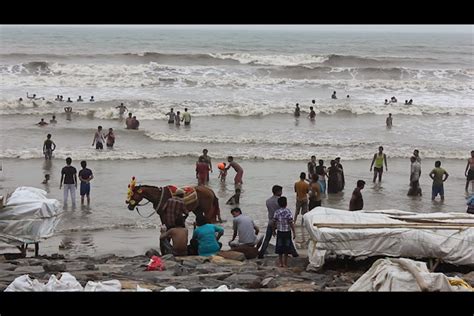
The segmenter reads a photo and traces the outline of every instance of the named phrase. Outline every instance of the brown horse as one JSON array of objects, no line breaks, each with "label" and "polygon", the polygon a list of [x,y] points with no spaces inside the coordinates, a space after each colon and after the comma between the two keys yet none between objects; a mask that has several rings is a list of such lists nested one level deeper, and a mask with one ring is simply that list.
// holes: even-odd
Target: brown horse
[{"label": "brown horse", "polygon": [[[163,206],[168,199],[172,197],[172,194],[169,186],[161,187],[146,185],[138,185],[131,188],[132,194],[126,202],[129,210],[134,210],[139,204],[142,199],[146,199],[152,203],[155,210],[160,216],[163,223],[163,217],[164,213]],[[186,204],[187,211],[192,211],[195,215],[202,214],[206,217],[209,223],[215,223],[217,217],[220,212],[218,199],[212,189],[205,186],[195,186],[194,189],[197,195],[197,199],[191,203]]]}]

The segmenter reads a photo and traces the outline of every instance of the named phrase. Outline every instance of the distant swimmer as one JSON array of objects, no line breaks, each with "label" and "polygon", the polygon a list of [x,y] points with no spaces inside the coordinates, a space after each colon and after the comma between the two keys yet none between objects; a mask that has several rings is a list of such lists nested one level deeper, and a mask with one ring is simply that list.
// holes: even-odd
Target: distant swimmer
[{"label": "distant swimmer", "polygon": [[294,112],[294,116],[296,117],[300,117],[300,110],[299,105],[297,102],[296,105]]},{"label": "distant swimmer", "polygon": [[130,128],[134,129],[138,129],[139,128],[139,124],[140,124],[136,117],[137,116],[133,116],[132,121],[132,127]]},{"label": "distant swimmer", "polygon": [[348,95],[345,97],[348,99],[351,97]]},{"label": "distant swimmer", "polygon": [[59,101],[63,102],[61,101],[63,101],[63,96],[61,94],[60,97]]},{"label": "distant swimmer", "polygon": [[391,128],[392,126],[393,118],[392,120],[392,115],[390,112],[389,115],[386,119],[386,124],[387,128]]},{"label": "distant swimmer", "polygon": [[173,107],[172,109],[171,107],[170,112],[169,112],[164,115],[169,116],[168,121],[169,124],[174,124],[175,119],[175,115]]},{"label": "distant swimmer", "polygon": [[50,119],[50,124],[56,124],[57,122],[55,115],[53,115],[51,121]]},{"label": "distant swimmer", "polygon": [[129,111],[128,116],[125,121],[126,125],[127,130],[128,129],[132,129],[133,127],[132,128],[133,124],[132,126],[133,119],[131,111],[130,113]]},{"label": "distant swimmer", "polygon": [[388,105],[392,102],[389,102],[386,98],[384,104],[386,105]]},{"label": "distant swimmer", "polygon": [[18,101],[21,102],[24,100],[20,97]]},{"label": "distant swimmer", "polygon": [[112,128],[109,128],[109,130],[107,134],[105,136],[106,140],[106,144],[107,148],[113,148],[115,141],[115,135]]},{"label": "distant swimmer", "polygon": [[93,141],[92,146],[96,145],[96,149],[103,149],[103,143],[105,142],[103,133],[102,132],[102,126],[98,126],[98,128],[94,135],[94,137]]},{"label": "distant swimmer", "polygon": [[185,112],[183,113],[181,121],[184,121],[184,125],[187,126],[189,126],[191,121],[191,116],[189,112],[188,113],[188,108],[184,108]]},{"label": "distant swimmer", "polygon": [[414,100],[410,99],[407,104],[410,105],[414,104],[413,103],[413,101]]},{"label": "distant swimmer", "polygon": [[122,103],[118,106],[115,107],[119,109],[119,114],[120,116],[124,114],[126,110],[127,112],[128,110],[128,108]]},{"label": "distant swimmer", "polygon": [[69,96],[68,99],[66,102],[71,103],[73,102]]},{"label": "distant swimmer", "polygon": [[94,102],[95,100],[94,101],[94,96],[91,96],[90,100],[88,101],[90,102]]},{"label": "distant swimmer", "polygon": [[334,91],[331,97],[333,99],[337,99],[336,92],[337,91]]},{"label": "distant swimmer", "polygon": [[408,105],[408,100],[405,100],[405,105]]},{"label": "distant swimmer", "polygon": [[[380,184],[382,177],[383,169],[383,165],[385,162],[385,167],[386,171],[388,171],[387,162],[387,158],[385,153],[383,153],[383,147],[379,145],[379,149],[378,153],[374,154],[374,156],[370,167],[370,171],[372,171],[372,167],[374,166],[374,175],[373,180],[374,184],[376,181],[377,175],[378,173],[379,182]],[[375,167],[374,165],[375,162]]]},{"label": "distant swimmer", "polygon": [[44,126],[48,125],[48,123],[44,121],[44,118],[41,118],[40,122],[37,123],[38,126]]},{"label": "distant swimmer", "polygon": [[49,134],[48,133],[47,138],[44,142],[43,147],[43,153],[45,156],[45,160],[51,160],[53,151],[56,149],[56,145],[51,139],[51,134]]},{"label": "distant swimmer", "polygon": [[60,95],[57,95],[56,99],[54,100],[57,101],[61,101]]},{"label": "distant swimmer", "polygon": [[180,126],[180,111],[177,111],[176,113],[176,117],[175,124],[176,126]]},{"label": "distant swimmer", "polygon": [[393,103],[397,103],[397,99],[393,96],[391,98],[391,102]]},{"label": "distant swimmer", "polygon": [[27,91],[27,98],[33,100],[40,100],[40,99],[44,100],[46,98],[42,97],[38,97],[37,99],[36,94],[32,94],[34,95],[30,96]]},{"label": "distant swimmer", "polygon": [[310,106],[310,112],[308,116],[310,119],[311,120],[315,120],[316,115],[316,111],[315,113],[313,106]]},{"label": "distant swimmer", "polygon": [[83,102],[83,100],[81,96],[79,96],[76,102]]},{"label": "distant swimmer", "polygon": [[69,107],[64,107],[64,111],[66,112],[66,118],[67,120],[71,120],[72,108],[71,106],[67,106]]}]

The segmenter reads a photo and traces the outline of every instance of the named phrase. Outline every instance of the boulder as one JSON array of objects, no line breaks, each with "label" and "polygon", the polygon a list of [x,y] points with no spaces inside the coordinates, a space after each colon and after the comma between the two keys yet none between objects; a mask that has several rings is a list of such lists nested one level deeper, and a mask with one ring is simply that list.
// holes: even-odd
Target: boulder
[{"label": "boulder", "polygon": [[219,251],[216,255],[224,258],[227,259],[240,261],[244,261],[246,258],[245,254],[244,253],[231,250],[227,250],[229,251]]},{"label": "boulder", "polygon": [[258,254],[258,249],[255,247],[243,245],[237,247],[233,247],[231,250],[235,252],[239,252],[244,254],[246,259],[252,259],[257,258]]}]

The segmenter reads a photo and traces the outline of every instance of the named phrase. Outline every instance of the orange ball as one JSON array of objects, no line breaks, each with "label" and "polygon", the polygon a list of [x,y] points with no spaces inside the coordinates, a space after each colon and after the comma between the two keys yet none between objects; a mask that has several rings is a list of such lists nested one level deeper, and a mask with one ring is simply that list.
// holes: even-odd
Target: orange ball
[{"label": "orange ball", "polygon": [[218,163],[217,165],[218,169],[222,170],[225,169],[225,164],[223,163]]}]

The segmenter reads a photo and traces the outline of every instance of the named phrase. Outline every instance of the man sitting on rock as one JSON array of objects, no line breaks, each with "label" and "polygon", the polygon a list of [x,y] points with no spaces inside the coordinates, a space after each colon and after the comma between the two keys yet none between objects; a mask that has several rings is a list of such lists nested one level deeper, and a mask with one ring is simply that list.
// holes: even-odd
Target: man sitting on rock
[{"label": "man sitting on rock", "polygon": [[[162,229],[160,237],[160,248],[162,255],[168,254],[172,254],[175,256],[184,256],[188,255],[187,251],[188,231],[185,226],[184,217],[180,216],[176,218],[175,227],[169,228],[168,230]],[[170,240],[173,242],[171,246]]]},{"label": "man sitting on rock", "polygon": [[[231,213],[234,218],[233,221],[233,236],[231,241],[229,241],[229,246],[232,248],[230,249],[241,246],[246,246],[253,247],[257,245],[257,249],[259,247],[263,239],[263,235],[259,235],[259,229],[254,222],[249,216],[243,215],[240,208],[236,207],[231,210]],[[234,239],[239,235],[238,242]]]}]

